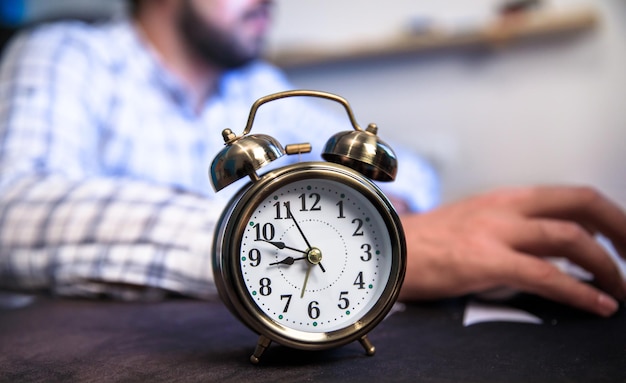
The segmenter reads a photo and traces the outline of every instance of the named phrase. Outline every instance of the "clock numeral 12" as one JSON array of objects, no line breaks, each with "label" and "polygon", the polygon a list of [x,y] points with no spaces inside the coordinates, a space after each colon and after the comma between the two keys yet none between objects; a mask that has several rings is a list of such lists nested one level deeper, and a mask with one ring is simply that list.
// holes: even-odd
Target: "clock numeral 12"
[{"label": "clock numeral 12", "polygon": [[[321,200],[321,196],[317,193],[313,193],[309,194],[308,198],[313,201],[310,207],[308,206],[307,197],[305,193],[298,195],[298,197],[301,201],[301,207],[299,211],[305,212],[308,211],[320,211],[322,206],[319,206]],[[276,210],[275,219],[292,219],[290,207],[290,201],[283,202],[281,206],[280,200],[272,205]]]},{"label": "clock numeral 12", "polygon": [[304,192],[297,198],[300,198],[301,202],[301,207],[300,211],[320,211],[322,207],[318,206],[321,199],[321,195],[317,193],[313,193],[309,194],[309,199],[313,199],[313,205],[309,208],[307,208],[306,196]]}]

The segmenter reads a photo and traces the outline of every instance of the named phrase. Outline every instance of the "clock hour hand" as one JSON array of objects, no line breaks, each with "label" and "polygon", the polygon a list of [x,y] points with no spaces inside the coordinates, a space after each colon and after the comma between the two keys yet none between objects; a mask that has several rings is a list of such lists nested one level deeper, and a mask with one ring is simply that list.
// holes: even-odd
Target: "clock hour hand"
[{"label": "clock hour hand", "polygon": [[[285,245],[284,242],[264,240],[263,238],[258,240],[269,243],[273,245],[279,249],[289,249],[304,254],[308,254],[308,252]],[[294,261],[299,260],[306,259],[306,256],[297,258],[294,258],[290,256],[278,262],[270,263],[269,266],[273,265],[282,264],[293,265]],[[327,272],[323,266],[320,261],[318,264],[323,272]]]},{"label": "clock hour hand", "polygon": [[298,249],[288,246],[285,245],[284,242],[271,241],[262,239],[258,239],[261,241],[263,241],[268,243],[274,246],[279,249],[287,249],[295,251],[301,253],[306,254],[307,252],[303,250]]},{"label": "clock hour hand", "polygon": [[288,265],[292,265],[295,261],[300,260],[306,259],[306,257],[292,258],[294,257],[289,256],[284,259],[280,261],[274,262],[269,264],[270,266],[273,265],[284,264]]}]

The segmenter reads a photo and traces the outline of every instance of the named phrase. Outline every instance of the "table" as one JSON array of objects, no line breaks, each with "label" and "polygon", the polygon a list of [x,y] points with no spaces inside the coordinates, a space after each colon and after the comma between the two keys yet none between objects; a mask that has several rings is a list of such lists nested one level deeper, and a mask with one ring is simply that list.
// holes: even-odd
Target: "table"
[{"label": "table", "polygon": [[259,365],[252,365],[248,360],[258,337],[237,321],[219,301],[209,302],[181,299],[144,303],[37,298],[34,303],[22,308],[0,309],[0,381],[15,382],[96,381],[197,382],[283,382],[300,381],[391,382],[395,381],[432,382],[626,382],[626,315],[623,307],[614,317],[603,319],[530,296],[521,294],[509,304],[528,309],[545,320],[543,325],[495,322],[463,327],[462,320],[465,298],[408,306],[404,311],[393,314],[369,335],[377,350],[376,355],[368,358],[358,341],[334,350],[307,352],[272,344],[263,356]]}]

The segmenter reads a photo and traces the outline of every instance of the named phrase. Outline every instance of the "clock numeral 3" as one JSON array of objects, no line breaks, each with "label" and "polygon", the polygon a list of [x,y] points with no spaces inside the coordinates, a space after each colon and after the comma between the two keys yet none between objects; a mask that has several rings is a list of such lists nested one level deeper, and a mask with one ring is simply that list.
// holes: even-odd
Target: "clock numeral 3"
[{"label": "clock numeral 3", "polygon": [[361,246],[361,250],[362,248],[365,254],[366,255],[361,255],[360,258],[362,261],[366,262],[371,260],[372,259],[372,255],[371,251],[372,247],[370,244],[364,244],[362,245]]}]

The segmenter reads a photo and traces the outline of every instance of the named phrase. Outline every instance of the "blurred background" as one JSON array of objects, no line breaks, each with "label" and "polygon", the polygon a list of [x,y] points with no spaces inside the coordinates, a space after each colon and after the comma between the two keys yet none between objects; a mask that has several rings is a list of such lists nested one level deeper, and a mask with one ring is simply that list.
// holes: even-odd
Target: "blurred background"
[{"label": "blurred background", "polygon": [[[443,200],[448,201],[501,186],[545,183],[592,184],[626,207],[626,0],[561,0],[527,1],[463,0],[393,0],[370,2],[351,0],[276,0],[275,23],[269,41],[268,58],[283,67],[295,86],[334,92],[349,100],[360,123],[376,122],[384,139],[414,148],[432,162],[441,175]],[[122,12],[124,0],[1,0],[3,38],[20,25],[69,16],[91,19]]]}]

